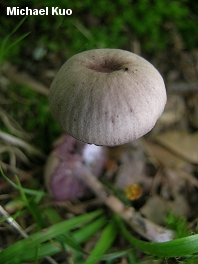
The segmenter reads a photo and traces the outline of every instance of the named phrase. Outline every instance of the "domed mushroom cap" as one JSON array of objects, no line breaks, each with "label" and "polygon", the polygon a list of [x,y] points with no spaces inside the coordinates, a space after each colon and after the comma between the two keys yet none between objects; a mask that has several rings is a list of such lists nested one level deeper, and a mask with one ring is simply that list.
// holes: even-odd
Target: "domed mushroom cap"
[{"label": "domed mushroom cap", "polygon": [[166,92],[164,82],[161,76],[154,66],[140,56],[127,51],[116,49],[96,49],[77,54],[66,61],[57,74],[52,83],[49,94],[49,98],[50,108],[53,116],[65,132],[78,139],[87,143],[92,143],[97,145],[114,146],[123,144],[134,140],[142,136],[151,130],[162,113],[166,102]]}]

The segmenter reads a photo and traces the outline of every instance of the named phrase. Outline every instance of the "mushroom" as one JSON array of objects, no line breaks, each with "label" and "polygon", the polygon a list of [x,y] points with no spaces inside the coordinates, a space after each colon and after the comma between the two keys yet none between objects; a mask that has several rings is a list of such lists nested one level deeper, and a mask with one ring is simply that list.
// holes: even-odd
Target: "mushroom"
[{"label": "mushroom", "polygon": [[[53,81],[49,93],[49,102],[51,111],[54,118],[66,133],[80,141],[87,143],[104,146],[117,146],[134,140],[142,136],[151,130],[162,113],[166,102],[166,91],[163,79],[154,66],[144,59],[137,55],[127,51],[116,49],[97,49],[86,51],[73,56],[62,66]],[[114,212],[118,214],[140,234],[146,238],[155,241],[163,242],[173,238],[173,232],[169,230],[165,230],[140,216],[134,209],[124,205],[119,199],[107,191],[94,174],[99,175],[103,168],[105,159],[103,150],[94,147],[93,149],[86,148],[82,151],[82,143],[77,143],[77,153],[73,153],[73,139],[66,137],[62,146],[58,146],[52,155],[54,156],[54,162],[49,161],[50,167],[48,167],[50,180],[49,191],[58,195],[57,199],[73,199],[82,195],[85,186],[90,187],[98,197],[102,199],[107,206]],[[65,156],[65,147],[70,149],[70,153]],[[51,173],[54,173],[54,178],[50,177]],[[56,189],[52,188],[55,181]]]},{"label": "mushroom", "polygon": [[49,93],[49,102],[51,111],[54,118],[65,132],[77,139],[87,143],[104,146],[115,146],[127,143],[140,137],[149,132],[154,126],[157,120],[163,112],[166,101],[166,91],[163,79],[160,74],[153,65],[141,57],[131,52],[118,49],[94,49],[77,54],[66,61],[57,74],[52,83]]}]

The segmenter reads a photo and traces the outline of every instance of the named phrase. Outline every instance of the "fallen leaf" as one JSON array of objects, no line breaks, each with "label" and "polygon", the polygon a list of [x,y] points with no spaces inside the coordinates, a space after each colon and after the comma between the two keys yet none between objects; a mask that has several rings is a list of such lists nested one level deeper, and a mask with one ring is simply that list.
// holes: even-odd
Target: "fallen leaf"
[{"label": "fallen leaf", "polygon": [[169,150],[160,145],[149,142],[142,141],[142,144],[145,151],[154,165],[163,165],[164,167],[181,168],[185,167],[186,163],[187,164],[185,160],[179,157],[173,153]]},{"label": "fallen leaf", "polygon": [[170,94],[172,95],[168,95],[168,98],[167,103],[165,107],[165,109],[158,121],[158,125],[160,124],[164,126],[171,125],[181,121],[181,118],[184,116],[185,112],[185,102],[182,96],[177,94]]},{"label": "fallen leaf", "polygon": [[[198,179],[193,176],[193,175],[188,172],[187,172],[184,170],[178,168],[178,169],[173,170],[177,173],[178,176],[179,174],[179,177],[185,180],[191,184],[192,185],[196,186],[198,189]],[[169,173],[170,173],[170,169],[166,169],[165,171]]]},{"label": "fallen leaf", "polygon": [[186,132],[175,131],[173,130],[174,131],[169,131],[158,135],[155,139],[156,141],[170,150],[181,157],[192,163],[198,164],[198,132],[194,133],[195,134],[190,134]]},{"label": "fallen leaf", "polygon": [[145,204],[140,210],[140,211],[145,217],[154,222],[158,224],[163,224],[166,214],[166,212],[169,206],[169,201],[167,201],[161,197],[157,195],[155,195],[153,196],[148,198],[147,202]]}]

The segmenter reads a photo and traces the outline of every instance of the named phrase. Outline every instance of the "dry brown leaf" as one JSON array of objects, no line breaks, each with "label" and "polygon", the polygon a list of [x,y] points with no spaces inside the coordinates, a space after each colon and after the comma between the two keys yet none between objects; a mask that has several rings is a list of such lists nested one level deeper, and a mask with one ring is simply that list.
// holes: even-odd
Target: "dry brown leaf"
[{"label": "dry brown leaf", "polygon": [[161,165],[165,167],[180,168],[181,168],[185,167],[186,163],[187,162],[183,159],[179,157],[162,146],[149,142],[142,141],[142,142],[144,149],[152,162],[155,165]]},{"label": "dry brown leaf", "polygon": [[177,195],[173,201],[164,199],[163,197],[156,195],[153,196],[148,198],[147,202],[145,204],[140,210],[141,213],[148,219],[155,223],[160,225],[164,224],[165,217],[167,216],[167,212],[171,210],[172,211],[177,215],[183,216],[187,216],[189,213],[189,206],[187,202],[185,197],[181,195]]},{"label": "dry brown leaf", "polygon": [[173,130],[174,131],[169,131],[161,134],[156,137],[155,140],[170,150],[174,153],[185,159],[190,162],[198,164],[198,132],[193,134],[190,134],[186,132],[175,131]]},{"label": "dry brown leaf", "polygon": [[190,210],[188,202],[188,194],[190,186],[190,182],[186,182],[188,181],[183,177],[181,177],[181,171],[183,170],[178,170],[167,168],[165,171],[167,180],[168,180],[169,189],[172,196],[172,200],[170,203],[170,207],[174,213],[176,213],[179,215],[187,216],[188,215]]},{"label": "dry brown leaf", "polygon": [[172,95],[168,95],[168,98],[167,103],[165,107],[165,109],[161,117],[159,118],[158,123],[159,123],[164,126],[170,125],[169,126],[178,122],[181,122],[181,118],[184,116],[185,112],[185,102],[182,96],[177,94],[170,94]]},{"label": "dry brown leaf", "polygon": [[165,173],[158,173],[154,182],[155,186],[152,192],[152,196],[148,197],[146,202],[140,211],[145,217],[154,222],[158,224],[164,224],[164,220],[166,215],[168,211],[172,211],[178,215],[187,217],[190,211],[189,198],[189,193],[194,183],[192,176],[181,169],[177,169],[171,168],[166,167],[163,171]]},{"label": "dry brown leaf", "polygon": [[126,186],[128,186],[135,183],[137,184],[141,184],[143,180],[145,173],[145,156],[143,151],[139,144],[139,141],[135,141],[131,143],[126,145],[126,148],[122,155],[120,159],[121,165],[120,165],[116,176],[115,185],[118,189],[124,190]]},{"label": "dry brown leaf", "polygon": [[145,204],[140,210],[141,213],[147,218],[155,223],[159,224],[163,224],[164,222],[165,217],[169,202],[157,195],[155,195],[153,196],[148,198],[147,202]]},{"label": "dry brown leaf", "polygon": [[[193,176],[193,175],[186,171],[179,168],[177,169],[175,169],[175,170],[179,176],[180,177],[188,182],[192,185],[196,186],[198,189],[198,179]],[[170,171],[169,168],[168,171]]]}]

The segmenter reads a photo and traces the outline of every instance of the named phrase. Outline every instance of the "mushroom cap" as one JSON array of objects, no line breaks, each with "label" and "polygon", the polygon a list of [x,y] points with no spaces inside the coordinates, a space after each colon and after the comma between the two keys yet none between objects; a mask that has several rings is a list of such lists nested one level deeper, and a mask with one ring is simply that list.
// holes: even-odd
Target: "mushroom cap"
[{"label": "mushroom cap", "polygon": [[78,139],[84,142],[97,145],[114,146],[120,145],[134,140],[142,136],[151,130],[162,113],[166,102],[166,91],[163,79],[160,74],[153,65],[141,57],[131,52],[118,49],[95,49],[77,54],[68,59],[58,72],[52,83],[49,93],[49,102],[51,111],[54,118],[65,132]]}]

